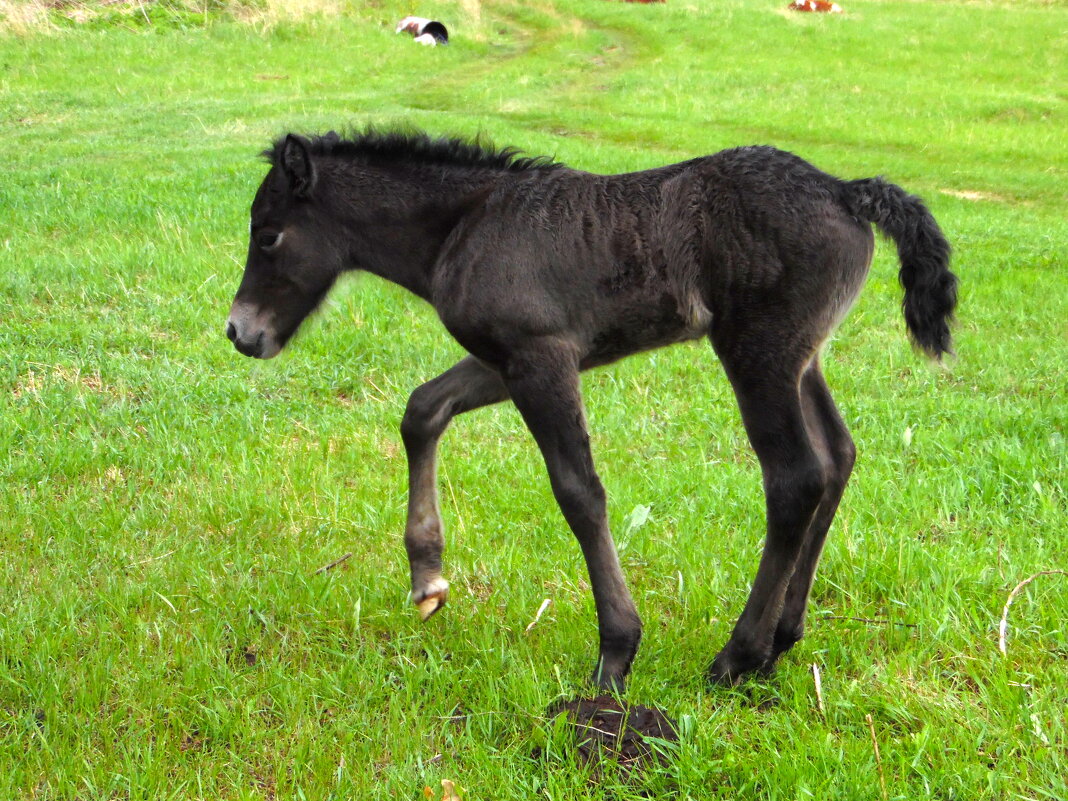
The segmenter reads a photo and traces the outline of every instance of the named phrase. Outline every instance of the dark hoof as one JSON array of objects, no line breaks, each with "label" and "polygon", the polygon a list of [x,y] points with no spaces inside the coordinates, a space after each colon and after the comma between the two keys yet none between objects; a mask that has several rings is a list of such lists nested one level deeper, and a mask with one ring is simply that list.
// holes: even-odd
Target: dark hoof
[{"label": "dark hoof", "polygon": [[769,657],[760,667],[756,669],[756,674],[763,677],[772,677],[776,673],[780,654]]},{"label": "dark hoof", "polygon": [[612,642],[608,644],[615,647],[606,648],[603,640],[600,656],[595,670],[592,677],[593,684],[599,688],[608,692],[620,694],[624,692],[626,678],[630,671],[631,666],[638,649],[639,638],[634,638],[633,641]]},{"label": "dark hoof", "polygon": [[606,692],[620,695],[624,693],[626,683],[625,674],[614,673],[608,674],[599,669],[594,672],[591,678],[592,683],[598,688]]},{"label": "dark hoof", "polygon": [[760,655],[734,654],[728,644],[715,658],[707,673],[708,680],[712,683],[724,686],[735,686],[748,675],[763,668],[768,662],[768,657]]},{"label": "dark hoof", "polygon": [[777,634],[771,650],[771,653],[759,669],[762,674],[769,676],[773,674],[780,659],[786,653],[798,642],[802,639],[803,631],[795,631],[784,637]]}]

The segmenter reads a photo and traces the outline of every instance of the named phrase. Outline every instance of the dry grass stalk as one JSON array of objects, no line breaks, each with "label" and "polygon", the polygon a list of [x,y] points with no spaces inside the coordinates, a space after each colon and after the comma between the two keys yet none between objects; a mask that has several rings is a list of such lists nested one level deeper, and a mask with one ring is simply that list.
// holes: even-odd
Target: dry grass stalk
[{"label": "dry grass stalk", "polygon": [[879,778],[882,800],[886,801],[888,797],[884,774],[872,716],[869,712],[865,718],[868,724],[873,746],[877,770]]},{"label": "dry grass stalk", "polygon": [[535,617],[526,628],[524,633],[528,633],[531,631],[551,602],[551,599],[545,598],[536,613]]},{"label": "dry grass stalk", "polygon": [[817,664],[812,662],[811,668],[813,676],[818,711],[821,717],[825,717],[825,710],[822,692],[821,674]]},{"label": "dry grass stalk", "polygon": [[314,571],[314,575],[317,575],[326,572],[343,563],[354,555],[350,552],[321,567]]},{"label": "dry grass stalk", "polygon": [[1062,570],[1045,570],[1034,574],[1019,582],[1010,593],[1004,606],[999,628],[999,650],[1003,655],[1007,655],[1007,639],[1008,615],[1010,607],[1018,594],[1029,584],[1037,578],[1044,575],[1068,575],[1068,571]]}]

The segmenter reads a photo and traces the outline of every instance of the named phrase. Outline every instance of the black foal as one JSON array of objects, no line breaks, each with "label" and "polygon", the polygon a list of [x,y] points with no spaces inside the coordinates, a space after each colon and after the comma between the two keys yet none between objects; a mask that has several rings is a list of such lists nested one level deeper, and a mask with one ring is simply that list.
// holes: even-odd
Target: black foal
[{"label": "black foal", "polygon": [[819,369],[820,349],[862,288],[873,253],[872,223],[897,243],[906,324],[917,346],[937,358],[950,349],[949,324],[957,297],[947,242],[923,202],[879,178],[842,182],[788,153],[765,147],[740,148],[666,167],[622,175],[597,175],[453,139],[370,131],[349,138],[286,136],[265,153],[271,167],[253,202],[247,265],[226,326],[229,338],[246,355],[267,359],[277,354],[343,271],[361,268],[402,285],[433,305],[447,330],[471,355],[412,394],[401,425],[411,481],[405,540],[411,568],[412,598],[426,618],[444,604],[449,586],[442,575],[443,536],[436,489],[436,450],[439,437],[456,414],[508,399],[518,408],[544,456],[554,495],[585,556],[597,608],[601,648],[594,679],[605,688],[621,688],[641,638],[641,623],[622,574],[607,522],[604,490],[594,467],[579,386],[579,372],[648,349],[707,335],[725,368],[763,472],[767,519],[765,548],[750,595],[729,640],[709,669],[714,681],[733,682],[750,671],[767,670],[803,635],[805,610],[819,555],[855,460],[855,448]]}]

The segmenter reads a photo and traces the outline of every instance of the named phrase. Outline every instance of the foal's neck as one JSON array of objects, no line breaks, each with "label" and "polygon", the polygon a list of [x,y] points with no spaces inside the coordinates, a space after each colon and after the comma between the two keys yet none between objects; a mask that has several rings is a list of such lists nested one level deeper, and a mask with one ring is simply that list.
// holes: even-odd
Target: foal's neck
[{"label": "foal's neck", "polygon": [[507,174],[485,169],[462,169],[434,165],[425,167],[366,168],[360,182],[360,186],[375,185],[373,197],[367,197],[369,192],[353,190],[355,196],[362,195],[361,202],[377,206],[372,210],[362,209],[361,218],[371,216],[373,223],[361,219],[348,226],[354,241],[358,267],[400,285],[429,302],[433,269],[442,246],[459,221],[493,185]]}]

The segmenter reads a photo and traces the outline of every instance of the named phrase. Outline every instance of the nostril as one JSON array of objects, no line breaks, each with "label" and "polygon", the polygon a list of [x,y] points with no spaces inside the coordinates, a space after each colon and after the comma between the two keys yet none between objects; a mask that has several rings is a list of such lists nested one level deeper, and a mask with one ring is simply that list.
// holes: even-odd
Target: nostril
[{"label": "nostril", "polygon": [[232,322],[228,322],[226,329],[226,335],[228,339],[232,342],[236,341],[237,334],[235,326]]}]

